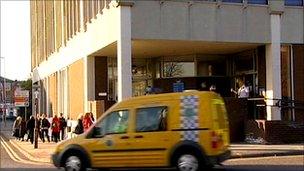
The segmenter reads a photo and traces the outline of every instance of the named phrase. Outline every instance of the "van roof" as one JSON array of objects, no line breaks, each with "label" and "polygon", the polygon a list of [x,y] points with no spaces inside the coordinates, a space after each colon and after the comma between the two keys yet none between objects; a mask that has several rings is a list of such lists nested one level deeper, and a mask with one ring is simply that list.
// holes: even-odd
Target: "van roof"
[{"label": "van roof", "polygon": [[170,93],[154,94],[142,96],[132,97],[122,101],[123,102],[117,103],[116,107],[121,107],[126,105],[130,103],[143,102],[147,101],[150,102],[154,101],[155,102],[158,100],[175,100],[180,98],[180,96],[192,95],[205,96],[205,97],[209,96],[217,98],[220,97],[219,94],[216,93],[211,91],[196,91],[193,90],[189,91],[173,93]]}]

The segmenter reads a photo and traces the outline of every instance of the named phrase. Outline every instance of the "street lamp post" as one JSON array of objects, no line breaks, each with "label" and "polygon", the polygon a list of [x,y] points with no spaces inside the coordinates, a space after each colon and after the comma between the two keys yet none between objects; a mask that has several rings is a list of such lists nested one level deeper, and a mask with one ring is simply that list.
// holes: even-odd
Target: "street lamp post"
[{"label": "street lamp post", "polygon": [[[5,64],[4,62],[3,71],[4,69],[3,79],[3,83],[2,90],[3,94],[1,95],[3,95],[2,100],[3,104],[3,108],[2,112],[4,125],[6,126],[6,79],[4,75],[5,73]],[[0,76],[2,76],[2,72],[1,68],[2,66],[1,59],[5,60],[4,59],[6,58],[0,56]]]},{"label": "street lamp post", "polygon": [[38,127],[39,127],[38,124],[39,124],[38,121],[38,100],[39,92],[37,87],[34,92],[35,102],[34,101],[35,107],[35,123],[34,138],[34,147],[35,149],[38,148],[38,130],[39,132]]}]

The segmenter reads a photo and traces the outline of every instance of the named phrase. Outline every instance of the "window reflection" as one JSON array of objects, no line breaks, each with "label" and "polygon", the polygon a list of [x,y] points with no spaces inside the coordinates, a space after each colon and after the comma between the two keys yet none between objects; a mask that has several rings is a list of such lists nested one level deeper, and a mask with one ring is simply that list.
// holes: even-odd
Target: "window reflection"
[{"label": "window reflection", "polygon": [[164,77],[180,77],[195,76],[195,72],[194,67],[195,69],[194,62],[164,62],[164,64],[163,73]]},{"label": "window reflection", "polygon": [[95,137],[102,136],[109,134],[115,134],[122,133],[126,133],[128,125],[128,121],[129,111],[125,110],[121,111],[116,111],[109,114],[98,123],[97,123],[95,127],[97,128],[94,134],[95,134]]},{"label": "window reflection", "polygon": [[285,5],[288,6],[303,6],[303,0],[285,0]]},{"label": "window reflection", "polygon": [[137,110],[136,115],[136,131],[138,132],[157,131],[162,131],[166,130],[166,125],[167,111],[168,113],[167,107],[151,107],[149,108],[142,108]]}]

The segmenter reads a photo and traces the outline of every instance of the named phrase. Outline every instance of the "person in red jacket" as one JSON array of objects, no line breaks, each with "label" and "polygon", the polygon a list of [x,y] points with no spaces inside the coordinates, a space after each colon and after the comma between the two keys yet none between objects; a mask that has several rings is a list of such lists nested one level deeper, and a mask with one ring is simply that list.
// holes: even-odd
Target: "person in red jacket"
[{"label": "person in red jacket", "polygon": [[52,123],[52,134],[55,142],[57,143],[59,139],[60,129],[60,121],[58,117],[57,116],[56,114],[53,118]]},{"label": "person in red jacket", "polygon": [[89,113],[85,113],[85,115],[82,122],[83,123],[84,133],[93,123],[91,116],[91,114]]}]

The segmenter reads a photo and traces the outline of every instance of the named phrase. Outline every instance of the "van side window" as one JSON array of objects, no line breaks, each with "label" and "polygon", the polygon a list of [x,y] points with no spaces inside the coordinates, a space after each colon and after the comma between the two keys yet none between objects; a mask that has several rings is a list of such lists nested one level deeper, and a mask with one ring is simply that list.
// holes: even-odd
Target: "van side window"
[{"label": "van side window", "polygon": [[140,108],[136,110],[136,132],[140,132],[159,131],[165,131],[167,126],[167,120],[168,108],[164,106],[160,106],[162,107],[154,107],[144,108]]},{"label": "van side window", "polygon": [[109,134],[117,134],[126,133],[128,125],[129,110],[122,110],[120,111],[116,111],[109,114],[98,123],[94,126],[100,131],[93,133],[96,134],[95,137],[98,136],[103,136]]}]

